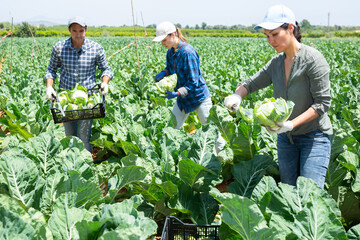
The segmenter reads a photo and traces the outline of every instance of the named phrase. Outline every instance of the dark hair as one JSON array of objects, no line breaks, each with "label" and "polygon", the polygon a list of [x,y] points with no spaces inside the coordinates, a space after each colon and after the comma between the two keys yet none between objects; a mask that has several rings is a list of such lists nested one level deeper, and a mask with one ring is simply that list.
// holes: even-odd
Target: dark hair
[{"label": "dark hair", "polygon": [[[301,42],[301,38],[302,38],[300,31],[300,27],[297,21],[296,21],[294,26],[294,30],[293,33],[298,42]],[[280,26],[281,27],[286,30],[288,29],[289,25],[290,24],[286,23]]]}]

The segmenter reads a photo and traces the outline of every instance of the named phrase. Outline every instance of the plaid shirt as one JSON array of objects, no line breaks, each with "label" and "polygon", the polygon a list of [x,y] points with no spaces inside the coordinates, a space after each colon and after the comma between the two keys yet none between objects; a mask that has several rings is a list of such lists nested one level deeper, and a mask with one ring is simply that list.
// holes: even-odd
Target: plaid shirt
[{"label": "plaid shirt", "polygon": [[101,71],[101,78],[106,75],[112,79],[113,75],[109,66],[106,60],[104,48],[99,44],[86,38],[85,39],[82,48],[77,50],[73,46],[71,42],[71,38],[65,40],[57,42],[54,46],[52,51],[50,60],[44,79],[51,78],[55,80],[57,76],[57,71],[59,67],[61,69],[60,74],[59,88],[66,89],[73,89],[77,83],[87,88],[91,88],[95,86],[96,82],[96,65]]},{"label": "plaid shirt", "polygon": [[175,53],[174,48],[169,49],[167,53],[166,60],[167,65],[165,69],[168,75],[177,74],[177,84],[174,90],[177,91],[180,87],[185,87],[188,92],[188,95],[184,97],[177,97],[177,103],[179,108],[187,113],[194,111],[201,103],[203,101],[211,95],[205,81],[201,73],[200,66],[200,59],[198,54],[194,48],[189,44],[180,40],[179,43],[179,48]]}]

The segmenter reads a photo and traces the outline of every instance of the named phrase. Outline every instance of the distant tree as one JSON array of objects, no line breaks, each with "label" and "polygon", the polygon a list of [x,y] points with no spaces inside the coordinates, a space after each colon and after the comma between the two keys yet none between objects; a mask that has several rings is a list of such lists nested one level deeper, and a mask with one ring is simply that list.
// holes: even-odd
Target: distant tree
[{"label": "distant tree", "polygon": [[[23,22],[22,25],[15,28],[15,36],[20,37],[31,37],[33,33],[34,37],[35,36],[36,30],[36,28],[28,23],[27,22]],[[31,28],[31,32],[30,30]]]},{"label": "distant tree", "polygon": [[301,28],[303,28],[310,29],[311,27],[311,25],[309,21],[305,19],[303,20],[302,20],[300,24]]},{"label": "distant tree", "polygon": [[342,30],[342,27],[338,25],[335,25],[335,29],[338,31]]},{"label": "distant tree", "polygon": [[147,26],[145,27],[147,28],[156,28],[156,24],[152,24]]},{"label": "distant tree", "polygon": [[228,29],[228,27],[224,25],[216,25],[212,28],[217,29]]},{"label": "distant tree", "polygon": [[3,30],[10,30],[11,28],[11,23],[9,22],[1,22],[0,25],[0,29]]},{"label": "distant tree", "polygon": [[186,24],[185,29],[189,29],[190,28],[188,24],[187,26]]},{"label": "distant tree", "polygon": [[175,27],[182,28],[182,25],[179,23],[178,23],[174,25],[177,26]]},{"label": "distant tree", "polygon": [[205,29],[206,29],[207,24],[204,22],[202,22],[202,27],[200,28]]},{"label": "distant tree", "polygon": [[200,29],[199,25],[197,23],[195,26],[195,29]]},{"label": "distant tree", "polygon": [[37,30],[38,31],[46,31],[46,26],[42,24],[41,24]]}]

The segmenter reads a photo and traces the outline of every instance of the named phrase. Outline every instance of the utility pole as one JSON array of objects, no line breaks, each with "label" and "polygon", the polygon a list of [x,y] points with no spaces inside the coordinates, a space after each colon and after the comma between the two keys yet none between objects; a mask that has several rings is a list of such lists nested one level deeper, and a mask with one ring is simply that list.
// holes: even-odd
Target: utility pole
[{"label": "utility pole", "polygon": [[13,18],[12,16],[11,29],[11,34],[12,32],[11,37],[11,54],[10,67],[10,71],[12,74],[12,67],[13,53],[13,34],[14,36],[13,31]]},{"label": "utility pole", "polygon": [[136,36],[136,31],[134,14],[133,5],[133,0],[131,0],[132,14],[133,21],[134,31],[134,35],[136,47],[137,58],[139,71],[139,79],[141,79],[141,72],[139,60],[138,45],[137,39]]}]

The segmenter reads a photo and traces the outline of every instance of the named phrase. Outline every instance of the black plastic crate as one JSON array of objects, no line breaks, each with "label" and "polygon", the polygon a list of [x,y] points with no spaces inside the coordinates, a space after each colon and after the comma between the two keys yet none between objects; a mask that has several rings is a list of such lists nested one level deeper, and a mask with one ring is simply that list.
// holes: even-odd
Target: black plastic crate
[{"label": "black plastic crate", "polygon": [[86,90],[88,91],[88,95],[90,96],[94,93],[95,93],[99,92],[101,97],[102,102],[100,103],[95,104],[94,107],[90,108],[86,108],[73,110],[64,110],[65,116],[63,116],[59,108],[54,107],[54,102],[57,100],[54,98],[52,99],[50,107],[51,112],[55,123],[67,122],[71,121],[82,120],[88,119],[103,118],[106,116],[105,105],[105,96],[102,94],[100,84],[96,84],[93,88]]},{"label": "black plastic crate", "polygon": [[204,225],[188,224],[183,222],[175,217],[171,216],[166,218],[161,238],[161,240],[209,240],[207,239],[215,240],[219,240],[219,231],[220,225]]}]

